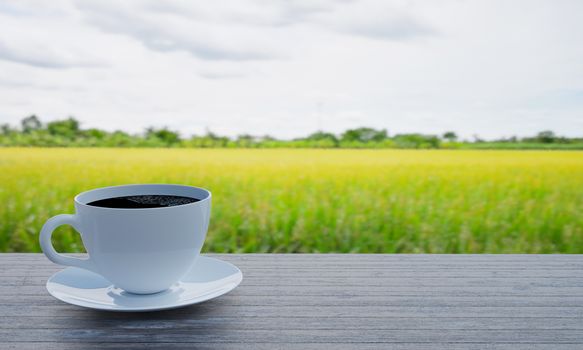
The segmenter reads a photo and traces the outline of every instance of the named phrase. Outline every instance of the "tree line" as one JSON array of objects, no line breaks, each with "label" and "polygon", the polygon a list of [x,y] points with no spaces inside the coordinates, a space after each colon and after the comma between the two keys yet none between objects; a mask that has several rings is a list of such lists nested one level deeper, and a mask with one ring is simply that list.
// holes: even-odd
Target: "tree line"
[{"label": "tree line", "polygon": [[416,149],[462,148],[493,149],[583,149],[583,138],[570,138],[558,136],[551,131],[543,131],[534,136],[521,138],[512,137],[491,141],[485,141],[476,136],[471,141],[459,139],[455,132],[449,130],[441,135],[434,135],[415,133],[389,135],[386,129],[363,127],[347,130],[339,135],[322,131],[315,132],[305,137],[288,140],[280,140],[268,135],[260,136],[245,134],[233,138],[219,135],[209,131],[202,135],[195,135],[188,137],[182,137],[179,132],[165,127],[160,128],[150,127],[140,134],[132,134],[122,131],[110,132],[96,128],[82,129],[79,121],[73,117],[44,123],[34,114],[21,120],[20,125],[15,127],[8,124],[0,125],[0,146],[11,147],[158,147],[211,148],[393,148]]}]

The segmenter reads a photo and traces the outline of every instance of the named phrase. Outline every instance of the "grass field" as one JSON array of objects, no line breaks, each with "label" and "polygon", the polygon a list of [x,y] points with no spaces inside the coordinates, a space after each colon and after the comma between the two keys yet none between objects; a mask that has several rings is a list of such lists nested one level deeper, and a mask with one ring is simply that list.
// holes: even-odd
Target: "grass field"
[{"label": "grass field", "polygon": [[[583,253],[583,152],[505,151],[321,150],[113,149],[24,149],[2,148],[0,156],[0,252],[39,252],[38,233],[44,221],[53,215],[73,212],[73,196],[79,192],[97,187],[130,183],[178,183],[204,187],[214,192],[211,225],[204,250],[216,252],[345,252],[508,253]],[[62,251],[83,251],[79,236],[67,227],[61,227],[54,236],[55,245]]]}]

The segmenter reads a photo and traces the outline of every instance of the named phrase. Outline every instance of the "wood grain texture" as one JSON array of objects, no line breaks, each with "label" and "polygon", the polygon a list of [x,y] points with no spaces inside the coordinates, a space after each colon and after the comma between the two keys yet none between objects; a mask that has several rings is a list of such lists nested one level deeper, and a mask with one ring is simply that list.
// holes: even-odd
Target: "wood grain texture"
[{"label": "wood grain texture", "polygon": [[229,294],[205,303],[175,310],[138,314],[101,312],[68,305],[53,298],[46,292],[44,284],[51,274],[61,269],[39,254],[0,254],[0,349],[92,349],[137,348],[160,349],[172,348],[223,349],[479,349],[550,349],[569,350],[583,348],[583,256],[577,255],[352,255],[332,254],[312,255],[288,254],[211,255],[235,263],[244,273],[243,283]]}]

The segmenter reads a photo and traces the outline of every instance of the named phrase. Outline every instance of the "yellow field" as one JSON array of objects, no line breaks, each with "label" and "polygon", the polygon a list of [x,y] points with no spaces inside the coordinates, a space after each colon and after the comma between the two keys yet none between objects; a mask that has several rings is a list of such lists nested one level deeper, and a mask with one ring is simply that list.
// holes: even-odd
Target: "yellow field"
[{"label": "yellow field", "polygon": [[[213,192],[213,206],[210,231],[204,250],[218,252],[401,252],[462,253],[583,253],[583,152],[358,150],[130,149],[5,149],[0,149],[0,251],[39,251],[37,240],[39,230],[45,220],[56,214],[73,212],[73,198],[76,193],[96,187],[132,183],[178,183],[204,187]],[[54,236],[55,245],[63,251],[82,251],[79,235],[68,228],[61,228]]]}]

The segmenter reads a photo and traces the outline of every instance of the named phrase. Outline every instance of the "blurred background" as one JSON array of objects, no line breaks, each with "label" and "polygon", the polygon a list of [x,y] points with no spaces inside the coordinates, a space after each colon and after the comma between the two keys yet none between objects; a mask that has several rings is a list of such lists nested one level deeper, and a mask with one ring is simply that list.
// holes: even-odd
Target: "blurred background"
[{"label": "blurred background", "polygon": [[[73,211],[74,195],[95,187],[129,183],[181,183],[209,188],[213,193],[213,215],[205,250],[216,252],[530,253],[583,253],[583,48],[582,1],[384,1],[362,0],[268,1],[251,0],[196,3],[181,1],[0,1],[0,252],[37,252],[39,227],[52,215]],[[60,251],[84,251],[78,234],[64,226],[53,237]]]}]

